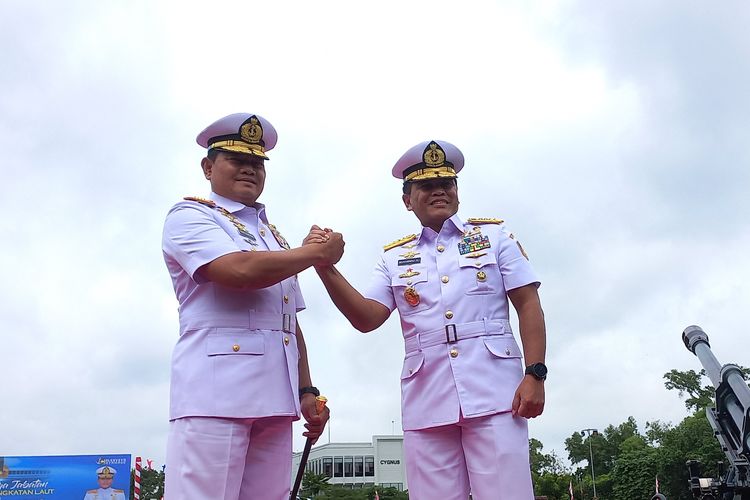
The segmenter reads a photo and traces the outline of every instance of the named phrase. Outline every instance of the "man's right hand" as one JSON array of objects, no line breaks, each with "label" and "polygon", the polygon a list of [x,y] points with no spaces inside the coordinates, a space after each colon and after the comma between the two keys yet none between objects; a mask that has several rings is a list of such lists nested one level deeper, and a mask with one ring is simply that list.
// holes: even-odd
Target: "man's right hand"
[{"label": "man's right hand", "polygon": [[323,229],[316,225],[312,225],[309,233],[304,239],[302,245],[319,245],[320,256],[318,260],[314,265],[317,267],[323,267],[330,266],[338,262],[343,255],[345,242],[341,233],[335,232],[328,228]]},{"label": "man's right hand", "polygon": [[321,252],[319,261],[314,266],[330,266],[336,264],[341,258],[344,252],[345,243],[342,234],[337,232],[331,232],[326,234],[326,238],[324,242],[320,243],[320,247]]},{"label": "man's right hand", "polygon": [[323,243],[329,240],[329,234],[333,232],[330,228],[323,229],[316,225],[313,225],[310,230],[308,235],[303,239],[302,246],[313,244]]}]

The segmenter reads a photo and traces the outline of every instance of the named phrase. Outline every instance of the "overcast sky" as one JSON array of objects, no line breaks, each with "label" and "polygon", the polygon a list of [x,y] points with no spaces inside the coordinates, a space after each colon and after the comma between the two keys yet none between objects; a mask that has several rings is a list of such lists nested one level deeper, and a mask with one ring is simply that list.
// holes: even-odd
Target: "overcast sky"
[{"label": "overcast sky", "polygon": [[[203,151],[195,142],[195,135],[216,118],[239,111],[261,114],[275,124],[280,138],[267,165],[266,202],[269,218],[292,244],[299,244],[313,222],[342,232],[348,245],[339,267],[354,285],[364,289],[382,245],[419,229],[418,220],[400,202],[400,183],[389,175],[392,165],[408,147],[428,139],[446,139],[461,148],[467,161],[458,181],[462,217],[502,217],[524,245],[543,282],[540,290],[548,329],[547,409],[529,428],[546,450],[565,456],[564,439],[583,428],[619,424],[632,414],[642,426],[656,419],[676,424],[687,414],[676,393],[664,390],[662,375],[672,369],[700,369],[699,361],[682,346],[680,332],[691,323],[703,326],[720,361],[750,365],[745,313],[750,302],[750,142],[747,138],[750,112],[750,16],[747,2],[649,1],[382,1],[369,4],[344,0],[243,2],[4,0],[0,6],[0,141],[3,174],[0,315],[0,388],[0,455],[132,453],[163,463],[166,444],[170,355],[178,335],[177,305],[159,247],[166,210],[184,196],[209,193],[199,166]],[[299,275],[308,308],[298,316],[307,338],[314,383],[331,399],[331,441],[370,441],[372,434],[400,433],[399,377],[403,348],[397,315],[370,335],[356,332],[332,305],[313,271]],[[295,450],[303,448],[302,424],[295,424]]]}]

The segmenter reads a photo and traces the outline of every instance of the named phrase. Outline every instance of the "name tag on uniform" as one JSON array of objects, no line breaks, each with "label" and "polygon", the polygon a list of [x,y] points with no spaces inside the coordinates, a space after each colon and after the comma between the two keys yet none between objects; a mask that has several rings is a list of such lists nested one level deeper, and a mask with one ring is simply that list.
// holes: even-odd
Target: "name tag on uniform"
[{"label": "name tag on uniform", "polygon": [[400,266],[408,265],[417,264],[421,263],[421,257],[414,257],[416,258],[399,259],[397,265]]}]

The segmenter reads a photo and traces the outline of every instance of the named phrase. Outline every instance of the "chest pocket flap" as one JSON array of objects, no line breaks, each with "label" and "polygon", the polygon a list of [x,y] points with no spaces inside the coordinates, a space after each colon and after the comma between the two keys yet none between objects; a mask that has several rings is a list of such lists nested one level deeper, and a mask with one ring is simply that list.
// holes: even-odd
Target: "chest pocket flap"
[{"label": "chest pocket flap", "polygon": [[[488,249],[481,251],[459,256],[459,267],[464,268],[480,269],[491,264],[497,266],[497,257],[492,249]],[[470,257],[473,255],[477,255],[479,257]]]}]

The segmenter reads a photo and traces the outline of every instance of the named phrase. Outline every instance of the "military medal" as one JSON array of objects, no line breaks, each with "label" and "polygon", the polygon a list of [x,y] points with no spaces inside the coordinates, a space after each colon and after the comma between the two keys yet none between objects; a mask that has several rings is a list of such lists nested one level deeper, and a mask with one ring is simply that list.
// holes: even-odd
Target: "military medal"
[{"label": "military medal", "polygon": [[460,255],[476,252],[480,250],[491,248],[491,245],[488,237],[481,234],[481,232],[471,231],[463,236],[462,240],[458,243],[458,247]]},{"label": "military medal", "polygon": [[404,290],[404,298],[410,306],[415,307],[420,303],[420,297],[416,290],[410,286]]}]

